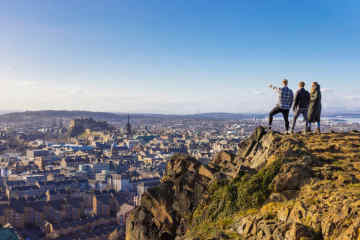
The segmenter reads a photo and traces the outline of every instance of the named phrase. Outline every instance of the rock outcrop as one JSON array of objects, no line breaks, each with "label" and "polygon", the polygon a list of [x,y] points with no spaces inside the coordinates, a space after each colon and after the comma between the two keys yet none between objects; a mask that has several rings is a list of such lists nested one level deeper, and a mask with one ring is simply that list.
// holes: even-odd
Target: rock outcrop
[{"label": "rock outcrop", "polygon": [[207,187],[210,182],[215,179],[215,170],[204,165],[189,156],[179,155],[175,155],[168,164],[166,171],[166,175],[159,186],[148,190],[142,197],[141,206],[135,209],[130,216],[127,222],[127,234],[126,239],[135,239],[148,240],[157,239],[164,240],[173,239],[178,235],[183,235],[187,227],[190,223],[192,213],[195,209],[199,202],[207,193]]},{"label": "rock outcrop", "polygon": [[133,211],[127,221],[126,240],[154,240],[243,239],[295,240],[316,239],[360,240],[360,136],[359,132],[300,135],[283,135],[274,131],[267,132],[260,126],[248,139],[241,143],[238,153],[221,152],[207,165],[202,164],[189,156],[175,155],[168,164],[165,176],[159,186],[151,189],[143,195],[141,205]]}]

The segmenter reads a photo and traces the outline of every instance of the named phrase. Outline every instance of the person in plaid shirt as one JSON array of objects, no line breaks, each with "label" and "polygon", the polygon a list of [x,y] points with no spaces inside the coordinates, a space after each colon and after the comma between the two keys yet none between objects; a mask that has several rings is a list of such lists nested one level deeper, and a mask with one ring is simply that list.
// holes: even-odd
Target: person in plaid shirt
[{"label": "person in plaid shirt", "polygon": [[269,129],[271,129],[273,119],[274,115],[279,114],[277,113],[282,113],[285,123],[286,132],[288,133],[289,131],[289,112],[293,102],[293,94],[292,90],[288,88],[288,81],[289,80],[285,79],[281,82],[283,83],[283,87],[281,88],[276,87],[272,85],[268,86],[277,92],[278,94],[278,102],[276,106],[272,109],[269,115]]}]

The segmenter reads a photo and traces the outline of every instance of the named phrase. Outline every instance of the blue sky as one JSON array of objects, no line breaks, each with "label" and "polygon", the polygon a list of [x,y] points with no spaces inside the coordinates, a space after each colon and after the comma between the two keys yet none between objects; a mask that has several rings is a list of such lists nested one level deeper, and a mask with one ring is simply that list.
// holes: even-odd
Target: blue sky
[{"label": "blue sky", "polygon": [[100,1],[6,0],[0,2],[0,77],[3,92],[0,96],[0,110],[76,109],[83,110],[127,112],[180,113],[213,112],[266,112],[276,103],[276,95],[267,87],[270,83],[279,84],[284,77],[289,78],[291,88],[296,88],[298,81],[319,81],[324,89],[324,104],[326,111],[345,110],[360,110],[359,80],[360,72],[360,1],[310,0],[241,1],[237,0],[211,1],[199,0],[144,0]]}]

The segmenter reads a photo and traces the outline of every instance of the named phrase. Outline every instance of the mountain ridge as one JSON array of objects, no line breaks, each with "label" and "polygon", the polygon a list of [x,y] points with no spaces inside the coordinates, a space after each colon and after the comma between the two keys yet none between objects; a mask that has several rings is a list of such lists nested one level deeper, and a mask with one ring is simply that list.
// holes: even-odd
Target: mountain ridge
[{"label": "mountain ridge", "polygon": [[[83,117],[84,118],[93,118],[97,120],[118,121],[122,120],[126,120],[129,113],[98,112],[94,111],[63,110],[43,110],[39,111],[35,111],[13,112],[8,113],[0,114],[0,121],[13,121],[14,119],[21,120],[27,120],[30,118],[71,118],[71,119]],[[211,113],[189,114],[179,115],[181,114],[166,114],[144,113],[131,113],[132,118],[137,119],[151,118],[155,119],[170,118],[181,118],[204,119],[242,119],[252,117],[255,115],[253,114],[239,113]]]},{"label": "mountain ridge", "polygon": [[[64,118],[80,118],[78,117],[91,118],[89,117],[99,120],[122,120],[126,119],[129,113],[119,112],[106,112],[96,111],[74,110],[39,110],[37,111],[10,111],[0,112],[0,121],[2,121],[16,117],[18,118],[33,117]],[[267,116],[267,113],[247,113],[213,112],[190,114],[168,114],[146,113],[130,113],[132,117],[137,118],[189,118],[212,119],[240,119],[259,118],[263,118]],[[340,112],[330,112],[324,115],[324,117],[336,117],[340,116],[347,117],[353,117],[360,118],[360,112],[356,111],[352,112]]]}]

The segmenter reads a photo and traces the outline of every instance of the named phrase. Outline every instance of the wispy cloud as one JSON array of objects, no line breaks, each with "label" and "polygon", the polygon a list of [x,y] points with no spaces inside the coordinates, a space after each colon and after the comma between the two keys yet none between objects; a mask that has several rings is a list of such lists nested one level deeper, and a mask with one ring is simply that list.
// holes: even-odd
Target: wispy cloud
[{"label": "wispy cloud", "polygon": [[324,88],[320,90],[323,92],[321,93],[333,93],[334,91],[334,89],[330,88]]},{"label": "wispy cloud", "polygon": [[38,82],[34,81],[19,81],[21,82],[16,82],[16,86],[20,87],[29,88],[39,88],[40,86]]},{"label": "wispy cloud", "polygon": [[354,101],[360,101],[360,96],[345,96],[346,101],[347,100]]},{"label": "wispy cloud", "polygon": [[253,90],[252,93],[254,95],[263,95],[264,93],[264,91],[260,90]]}]

